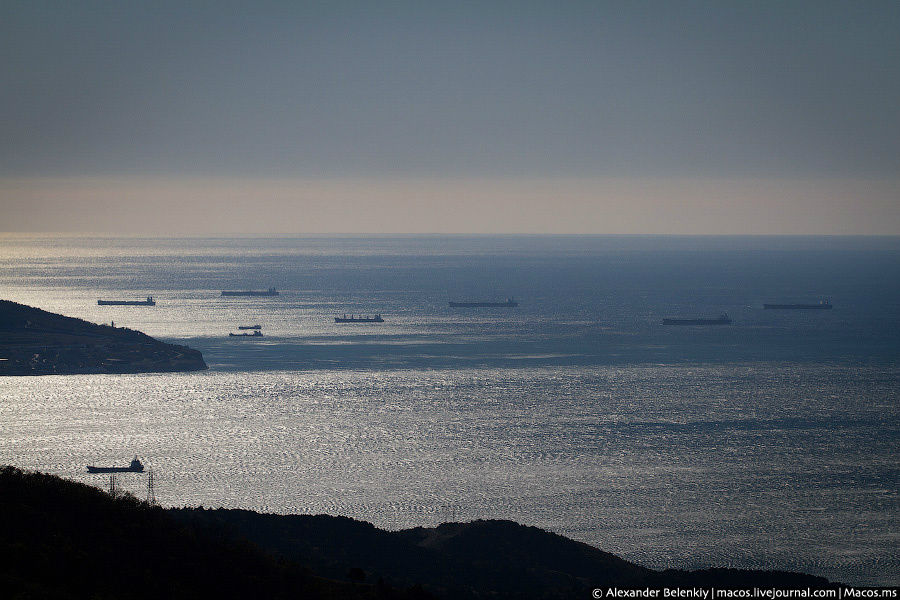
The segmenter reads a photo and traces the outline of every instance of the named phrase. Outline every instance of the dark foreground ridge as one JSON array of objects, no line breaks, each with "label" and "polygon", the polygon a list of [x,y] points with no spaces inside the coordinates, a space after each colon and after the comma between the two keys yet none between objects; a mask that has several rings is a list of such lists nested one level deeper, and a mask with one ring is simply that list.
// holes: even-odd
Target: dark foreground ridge
[{"label": "dark foreground ridge", "polygon": [[3,597],[104,598],[376,598],[513,599],[589,598],[593,588],[730,587],[831,588],[825,579],[804,574],[724,569],[697,571],[653,571],[587,545],[539,529],[505,521],[480,521],[390,532],[346,517],[262,514],[245,510],[165,509],[153,507],[127,495],[115,499],[95,488],[48,475],[4,467],[0,471],[0,593]]},{"label": "dark foreground ridge", "polygon": [[79,319],[64,316],[5,300],[0,300],[0,375],[90,374],[101,373],[129,373],[195,371],[207,369],[201,353],[185,346],[164,343],[138,331],[95,324]]}]

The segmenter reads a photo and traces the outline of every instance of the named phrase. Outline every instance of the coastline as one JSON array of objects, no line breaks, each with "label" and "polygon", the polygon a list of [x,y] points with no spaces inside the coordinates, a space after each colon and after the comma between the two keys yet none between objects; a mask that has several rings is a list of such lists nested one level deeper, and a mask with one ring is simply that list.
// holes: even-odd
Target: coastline
[{"label": "coastline", "polygon": [[114,373],[118,374],[197,371],[208,369],[200,352],[186,346],[165,343],[135,330],[91,323],[80,319],[65,316],[6,300],[0,300],[0,376],[54,375]]}]

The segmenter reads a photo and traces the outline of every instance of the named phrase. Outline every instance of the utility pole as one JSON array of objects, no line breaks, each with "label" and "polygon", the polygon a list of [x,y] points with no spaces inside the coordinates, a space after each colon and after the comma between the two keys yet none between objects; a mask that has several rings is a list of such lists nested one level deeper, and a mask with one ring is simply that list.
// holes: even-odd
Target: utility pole
[{"label": "utility pole", "polygon": [[148,475],[147,503],[152,506],[157,506],[157,500],[155,495],[154,484],[154,475],[152,470],[149,470]]}]

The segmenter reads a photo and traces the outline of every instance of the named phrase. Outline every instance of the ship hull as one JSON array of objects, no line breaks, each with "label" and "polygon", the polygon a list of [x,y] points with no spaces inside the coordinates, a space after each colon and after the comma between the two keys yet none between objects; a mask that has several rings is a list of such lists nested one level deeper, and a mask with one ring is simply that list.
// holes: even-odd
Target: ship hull
[{"label": "ship hull", "polygon": [[87,466],[88,473],[110,473],[133,472],[139,473],[144,471],[143,467],[138,468],[132,467],[103,467]]},{"label": "ship hull", "polygon": [[154,306],[156,305],[155,301],[128,301],[106,300],[98,300],[96,304],[103,306]]},{"label": "ship hull", "polygon": [[828,304],[764,304],[763,308],[767,310],[828,310],[832,309],[832,305]]},{"label": "ship hull", "polygon": [[385,321],[381,318],[345,318],[335,317],[335,323],[382,323]]},{"label": "ship hull", "polygon": [[494,307],[511,308],[519,306],[517,302],[449,302],[449,306],[455,308],[471,308]]},{"label": "ship hull", "polygon": [[730,325],[733,321],[730,319],[687,319],[667,318],[663,320],[663,325],[704,325],[702,326],[711,325]]}]

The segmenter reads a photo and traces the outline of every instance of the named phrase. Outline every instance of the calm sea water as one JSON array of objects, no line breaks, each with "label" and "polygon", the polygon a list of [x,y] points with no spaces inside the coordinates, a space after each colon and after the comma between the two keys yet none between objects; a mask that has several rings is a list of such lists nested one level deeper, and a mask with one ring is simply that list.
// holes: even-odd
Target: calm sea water
[{"label": "calm sea water", "polygon": [[[85,473],[85,464],[125,463],[138,453],[154,471],[157,495],[163,504],[238,507],[270,511],[342,514],[393,528],[481,518],[506,518],[558,532],[653,567],[737,566],[804,570],[853,584],[900,584],[900,335],[900,238],[487,237],[131,239],[0,236],[0,297],[97,322],[111,321],[202,350],[211,369],[193,374],[0,378],[0,461],[104,486],[104,477]],[[727,327],[662,327],[663,316],[717,316],[724,311],[735,320]],[[763,302],[811,302],[824,298],[835,304],[832,311],[763,311]],[[450,309],[447,300],[503,300],[510,295],[521,303],[518,309]],[[97,307],[97,298],[138,298],[152,294],[159,303],[154,307]],[[221,298],[219,290],[273,287],[283,292],[275,298]],[[345,313],[381,313],[384,324],[337,325],[332,317]],[[228,338],[238,325],[259,324],[267,336],[254,340]],[[147,476],[120,476],[120,485],[143,497]]]}]

